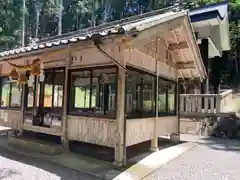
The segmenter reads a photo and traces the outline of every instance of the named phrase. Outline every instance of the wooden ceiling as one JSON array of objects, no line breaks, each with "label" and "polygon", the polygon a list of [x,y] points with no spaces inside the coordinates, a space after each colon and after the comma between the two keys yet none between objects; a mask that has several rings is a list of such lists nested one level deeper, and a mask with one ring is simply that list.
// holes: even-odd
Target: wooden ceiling
[{"label": "wooden ceiling", "polygon": [[200,76],[195,64],[193,54],[190,49],[189,44],[186,37],[187,36],[182,26],[177,27],[168,31],[163,34],[160,34],[159,37],[155,37],[155,39],[149,39],[149,41],[137,46],[136,48],[140,51],[148,55],[176,68],[177,68],[178,74],[178,78],[185,79],[192,79],[199,78],[199,75]]}]

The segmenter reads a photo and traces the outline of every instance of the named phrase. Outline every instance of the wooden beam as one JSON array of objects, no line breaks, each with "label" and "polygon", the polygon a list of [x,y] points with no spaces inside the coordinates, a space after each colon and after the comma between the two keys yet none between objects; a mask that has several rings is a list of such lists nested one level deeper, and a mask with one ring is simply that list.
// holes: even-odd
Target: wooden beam
[{"label": "wooden beam", "polygon": [[160,23],[160,24],[153,26],[144,30],[139,33],[137,37],[132,40],[131,43],[133,47],[139,47],[139,45],[146,44],[146,42],[148,42],[153,39],[160,36],[163,37],[165,33],[169,32],[170,31],[175,28],[179,27],[180,25],[183,21],[183,16],[181,16],[169,21],[169,22]]},{"label": "wooden beam", "polygon": [[[174,37],[176,42],[178,43],[176,44],[180,44],[179,40],[176,34],[175,30],[173,30],[171,31]],[[183,51],[183,49],[180,49],[181,54],[184,61],[185,62],[187,62],[187,59]],[[182,30],[182,25],[181,28]],[[171,51],[170,50],[170,52],[171,52]],[[173,53],[172,52],[172,54],[173,54]]]},{"label": "wooden beam", "polygon": [[178,70],[179,73],[183,80],[185,79],[181,70]]},{"label": "wooden beam", "polygon": [[176,66],[177,69],[196,69],[196,67],[194,63],[193,62],[190,62],[186,63],[177,63]]},{"label": "wooden beam", "polygon": [[189,45],[189,49],[191,53],[191,55],[197,70],[200,75],[200,80],[202,81],[205,77],[207,75],[202,61],[200,52],[197,46],[197,42],[196,41],[195,36],[193,36],[191,25],[188,18],[184,18],[184,24],[183,28],[186,33],[185,35],[185,39],[186,39]]},{"label": "wooden beam", "polygon": [[189,69],[190,76],[193,81],[194,77],[194,76],[191,69]]},{"label": "wooden beam", "polygon": [[176,34],[175,30],[173,30],[171,31],[173,35],[175,40],[177,43],[178,44],[179,44],[179,40]]},{"label": "wooden beam", "polygon": [[174,43],[169,44],[169,47],[168,45],[169,50],[175,51],[176,50],[188,49],[189,47],[187,42],[186,41],[182,41],[184,42]]}]

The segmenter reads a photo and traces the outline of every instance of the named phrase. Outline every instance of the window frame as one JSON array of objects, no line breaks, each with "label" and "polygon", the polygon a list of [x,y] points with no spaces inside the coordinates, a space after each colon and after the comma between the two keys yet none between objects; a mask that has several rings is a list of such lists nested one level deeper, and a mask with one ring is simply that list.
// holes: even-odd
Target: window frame
[{"label": "window frame", "polygon": [[[46,81],[40,82],[38,82],[37,79],[38,77],[35,76],[34,78],[33,89],[34,87],[33,96],[36,96],[36,90],[38,87],[39,84],[39,104],[42,103],[43,103],[44,106],[45,87],[45,85],[52,85],[52,97],[51,104],[50,108],[53,108],[57,106],[54,106],[54,96],[55,94],[54,89],[56,85],[59,86],[53,81],[52,80],[50,84],[45,82]],[[65,67],[60,67],[56,68],[52,68],[44,69],[45,73],[53,74],[57,73],[54,71],[62,70],[62,74],[64,75],[64,78],[66,78],[65,75],[65,71],[66,71]],[[26,85],[25,83],[25,88],[26,98],[24,103],[25,109],[23,110],[28,111],[26,108],[28,108],[28,91],[26,90],[28,87],[27,83]],[[63,101],[65,94],[64,90],[65,85],[65,81],[64,80],[63,87],[63,93],[62,106],[63,109],[64,105],[64,99]],[[31,108],[35,108],[37,107],[36,104],[35,99],[34,97],[33,107],[29,107]]]},{"label": "window frame", "polygon": [[[143,76],[141,76],[140,84],[135,84],[139,86],[140,86],[140,101],[142,102],[139,102],[140,106],[140,111],[139,115],[141,116],[130,115],[130,117],[126,111],[126,117],[129,119],[134,119],[147,118],[156,117],[156,98],[154,100],[152,103],[154,102],[154,105],[155,107],[152,113],[153,115],[144,114],[143,108],[144,106],[144,97],[143,99],[144,92],[143,94],[144,89],[144,85],[143,81],[144,75],[152,76],[150,77],[154,78],[154,82],[155,81],[153,85],[154,86],[154,90],[153,92],[155,96],[156,97],[156,75],[153,73],[148,72],[140,69],[138,69],[134,67],[127,65],[127,70],[135,72],[141,74],[143,74]],[[127,80],[128,76],[126,76],[126,88],[128,91],[128,82]],[[128,99],[127,96],[126,98],[127,94],[125,90],[125,99],[127,100]],[[133,104],[133,101],[130,103]]]},{"label": "window frame", "polygon": [[[127,116],[127,118],[130,119],[136,119],[147,118],[156,117],[156,104],[160,105],[157,102],[158,99],[157,96],[157,90],[156,85],[157,79],[158,77],[158,81],[162,81],[161,80],[166,82],[166,84],[175,86],[174,95],[174,110],[173,112],[169,112],[169,107],[168,90],[164,93],[165,95],[165,102],[166,100],[165,107],[165,112],[163,112],[159,111],[159,107],[158,106],[158,117],[176,116],[177,114],[177,96],[178,98],[177,91],[177,81],[171,80],[164,77],[158,75],[158,76],[154,73],[146,71],[127,65],[127,69],[131,71],[136,71],[134,72],[140,73],[145,75],[149,75],[153,77],[154,77],[155,81],[154,86],[154,92],[155,96],[154,103],[155,103],[154,114],[153,116],[147,115],[143,115],[143,109],[142,111],[143,106],[141,106],[141,113],[140,111],[141,117]],[[125,100],[127,95],[127,94],[125,91]],[[126,87],[127,85],[127,77],[126,79]],[[143,89],[141,86],[141,90],[143,93]],[[143,99],[143,97],[139,98],[142,99]],[[143,102],[140,103],[143,104]],[[127,86],[126,89],[128,88]],[[127,115],[127,111],[126,114]],[[159,86],[159,83],[158,84]],[[159,91],[159,88],[158,89]]]},{"label": "window frame", "polygon": [[2,106],[2,105],[0,102],[0,109],[9,109],[16,110],[20,111],[22,107],[22,103],[23,93],[24,93],[23,91],[24,89],[22,83],[20,86],[21,89],[20,106],[11,107],[13,106],[11,106],[12,96],[12,89],[13,83],[16,83],[14,82],[10,82],[10,79],[9,82],[5,83],[3,83],[3,79],[6,78],[6,79],[9,77],[5,76],[2,76],[0,79],[0,101],[1,103],[2,101],[2,94],[3,84],[9,84],[9,90],[8,105],[6,106]]},{"label": "window frame", "polygon": [[[177,82],[176,82],[172,80],[167,79],[160,76],[158,76],[159,78],[159,82],[160,80],[165,81],[165,82],[168,86],[170,85],[174,85],[174,108],[173,112],[169,112],[169,89],[166,90],[164,94],[165,94],[165,98],[166,104],[165,106],[166,112],[163,112],[159,111],[159,108],[158,111],[158,116],[160,117],[169,116],[173,116],[177,115],[177,96],[178,98],[177,91]],[[157,98],[156,99],[157,101]]]},{"label": "window frame", "polygon": [[[68,87],[67,95],[67,99],[69,99],[69,101],[67,103],[67,114],[70,115],[74,116],[91,117],[102,118],[109,119],[113,120],[112,119],[116,120],[117,114],[117,101],[118,95],[117,97],[118,92],[118,88],[117,87],[118,83],[118,79],[119,69],[117,66],[113,65],[106,65],[108,66],[103,66],[87,67],[83,68],[69,69],[68,74],[68,83],[67,87]],[[100,69],[115,69],[116,71],[116,85],[115,102],[115,106],[114,115],[112,116],[108,114],[104,115],[105,114],[96,114],[88,112],[78,112],[74,111],[74,109],[78,109],[73,107],[74,105],[74,96],[75,94],[73,92],[72,87],[74,87],[72,83],[72,73],[75,72],[80,72],[89,71],[90,73],[90,97],[89,99],[91,103],[92,99],[92,88],[94,84],[93,83],[93,72],[94,70],[98,70]],[[97,101],[99,101],[98,99]]]},{"label": "window frame", "polygon": [[[34,113],[36,109],[40,108],[40,111],[45,112],[44,106],[45,90],[45,85],[52,85],[52,91],[51,89],[52,95],[51,106],[49,107],[51,116],[54,117],[61,117],[61,122],[63,117],[63,112],[59,113],[55,112],[53,109],[59,107],[55,107],[53,101],[54,103],[54,93],[55,95],[54,89],[57,84],[55,83],[54,78],[50,83],[50,84],[46,82],[46,73],[53,74],[59,73],[55,71],[61,70],[64,78],[63,85],[63,90],[62,107],[60,108],[64,109],[64,105],[65,87],[65,76],[66,68],[64,67],[58,67],[54,68],[50,68],[44,69],[45,75],[45,81],[42,82],[38,81],[38,78],[40,77],[34,76],[33,89],[33,107],[28,107],[28,84],[25,84],[25,89],[24,94],[25,92],[24,107],[24,122],[25,124],[26,117],[27,115],[32,116],[31,121],[32,119],[32,125],[34,121]],[[35,97],[36,97],[37,96],[38,101],[37,103]],[[39,95],[36,90],[37,88],[39,91]],[[38,88],[39,86],[39,90]]]}]

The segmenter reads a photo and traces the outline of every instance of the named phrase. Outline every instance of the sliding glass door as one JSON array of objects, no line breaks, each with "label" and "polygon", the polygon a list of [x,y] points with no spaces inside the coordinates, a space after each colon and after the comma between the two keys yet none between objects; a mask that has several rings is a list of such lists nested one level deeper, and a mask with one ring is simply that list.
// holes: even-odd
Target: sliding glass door
[{"label": "sliding glass door", "polygon": [[44,82],[39,82],[36,77],[33,88],[31,88],[26,85],[26,92],[27,96],[25,110],[25,120],[27,123],[31,123],[36,126],[51,127],[60,127],[62,118],[63,106],[63,102],[64,84],[65,80],[64,73],[64,69],[53,69],[45,71],[45,78]]}]

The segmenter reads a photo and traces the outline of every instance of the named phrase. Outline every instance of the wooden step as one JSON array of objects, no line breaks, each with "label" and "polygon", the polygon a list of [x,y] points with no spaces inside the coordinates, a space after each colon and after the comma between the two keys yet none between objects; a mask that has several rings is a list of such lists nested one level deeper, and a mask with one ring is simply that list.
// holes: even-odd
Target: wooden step
[{"label": "wooden step", "polygon": [[32,151],[34,152],[41,153],[49,155],[54,155],[61,154],[63,151],[63,149],[61,145],[57,144],[51,143],[44,141],[34,139],[22,137],[10,137],[8,142],[9,146],[16,148],[19,148]]}]

